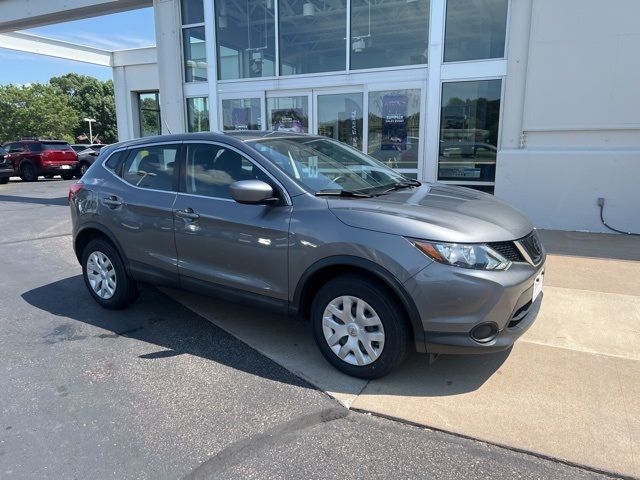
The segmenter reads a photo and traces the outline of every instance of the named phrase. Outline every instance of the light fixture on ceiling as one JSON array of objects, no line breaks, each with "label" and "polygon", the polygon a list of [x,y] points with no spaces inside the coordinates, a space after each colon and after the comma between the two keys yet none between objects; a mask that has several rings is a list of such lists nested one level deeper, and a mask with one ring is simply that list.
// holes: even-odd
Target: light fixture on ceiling
[{"label": "light fixture on ceiling", "polygon": [[265,0],[265,4],[267,9],[270,10],[273,8],[273,0]]},{"label": "light fixture on ceiling", "polygon": [[228,24],[227,23],[227,16],[225,15],[220,15],[218,19],[218,27],[222,29],[227,28]]},{"label": "light fixture on ceiling", "polygon": [[352,49],[355,53],[359,53],[363,51],[365,49],[366,45],[364,38],[360,37],[362,38],[358,38],[352,42]]},{"label": "light fixture on ceiling", "polygon": [[315,6],[312,2],[308,1],[307,2],[303,4],[303,16],[306,17],[311,17],[315,16]]}]

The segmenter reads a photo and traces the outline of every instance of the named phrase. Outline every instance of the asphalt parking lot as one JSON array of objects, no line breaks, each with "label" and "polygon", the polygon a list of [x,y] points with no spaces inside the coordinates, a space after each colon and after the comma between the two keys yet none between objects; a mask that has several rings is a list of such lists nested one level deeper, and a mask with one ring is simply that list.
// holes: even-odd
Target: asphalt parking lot
[{"label": "asphalt parking lot", "polygon": [[0,243],[4,257],[0,263],[0,352],[0,478],[344,478],[605,478],[599,473],[493,445],[349,410],[331,397],[155,288],[144,287],[138,302],[124,312],[103,311],[86,292],[71,245],[70,224],[66,196],[70,181],[40,181],[34,184],[15,181],[0,187]]}]

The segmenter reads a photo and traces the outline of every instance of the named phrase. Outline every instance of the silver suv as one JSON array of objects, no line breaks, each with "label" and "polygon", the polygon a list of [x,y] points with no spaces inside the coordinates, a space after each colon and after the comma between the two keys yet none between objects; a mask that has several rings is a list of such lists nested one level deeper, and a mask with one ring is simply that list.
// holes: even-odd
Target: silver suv
[{"label": "silver suv", "polygon": [[494,352],[508,348],[533,322],[540,304],[546,254],[531,223],[524,215],[492,195],[464,188],[417,182],[396,172],[358,150],[325,137],[274,132],[239,132],[231,134],[201,133],[148,138],[107,146],[85,175],[69,192],[75,249],[90,295],[105,308],[124,308],[137,298],[137,282],[175,287],[247,303],[311,321],[316,342],[326,359],[343,373],[363,378],[380,378],[402,362],[411,349],[432,354]]}]

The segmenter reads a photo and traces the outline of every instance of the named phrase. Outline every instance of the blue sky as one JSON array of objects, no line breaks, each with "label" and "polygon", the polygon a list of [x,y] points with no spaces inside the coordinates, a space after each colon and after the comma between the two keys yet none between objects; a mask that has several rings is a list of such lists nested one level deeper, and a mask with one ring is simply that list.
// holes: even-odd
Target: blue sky
[{"label": "blue sky", "polygon": [[[25,30],[29,33],[109,50],[117,50],[155,45],[155,38],[152,8],[137,10]],[[15,51],[0,48],[0,84],[21,84],[39,82],[46,82],[53,76],[57,76],[72,72],[94,76],[103,80],[112,78],[111,68]]]}]

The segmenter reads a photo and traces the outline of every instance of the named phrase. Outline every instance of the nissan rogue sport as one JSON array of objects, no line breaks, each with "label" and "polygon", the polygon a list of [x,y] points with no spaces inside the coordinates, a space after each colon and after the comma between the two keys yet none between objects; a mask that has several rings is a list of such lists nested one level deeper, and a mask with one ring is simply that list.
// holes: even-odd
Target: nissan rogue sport
[{"label": "nissan rogue sport", "polygon": [[152,137],[107,146],[80,181],[70,187],[69,198],[73,223],[73,243],[89,293],[104,308],[123,309],[136,299],[138,282],[174,287],[252,304],[311,321],[314,339],[325,358],[342,372],[365,379],[383,376],[401,363],[411,349],[431,354],[495,352],[506,349],[533,323],[540,305],[546,254],[528,217],[494,196],[466,188],[424,183],[409,179],[353,148],[326,137],[278,132],[237,132],[228,134],[202,133]]}]

